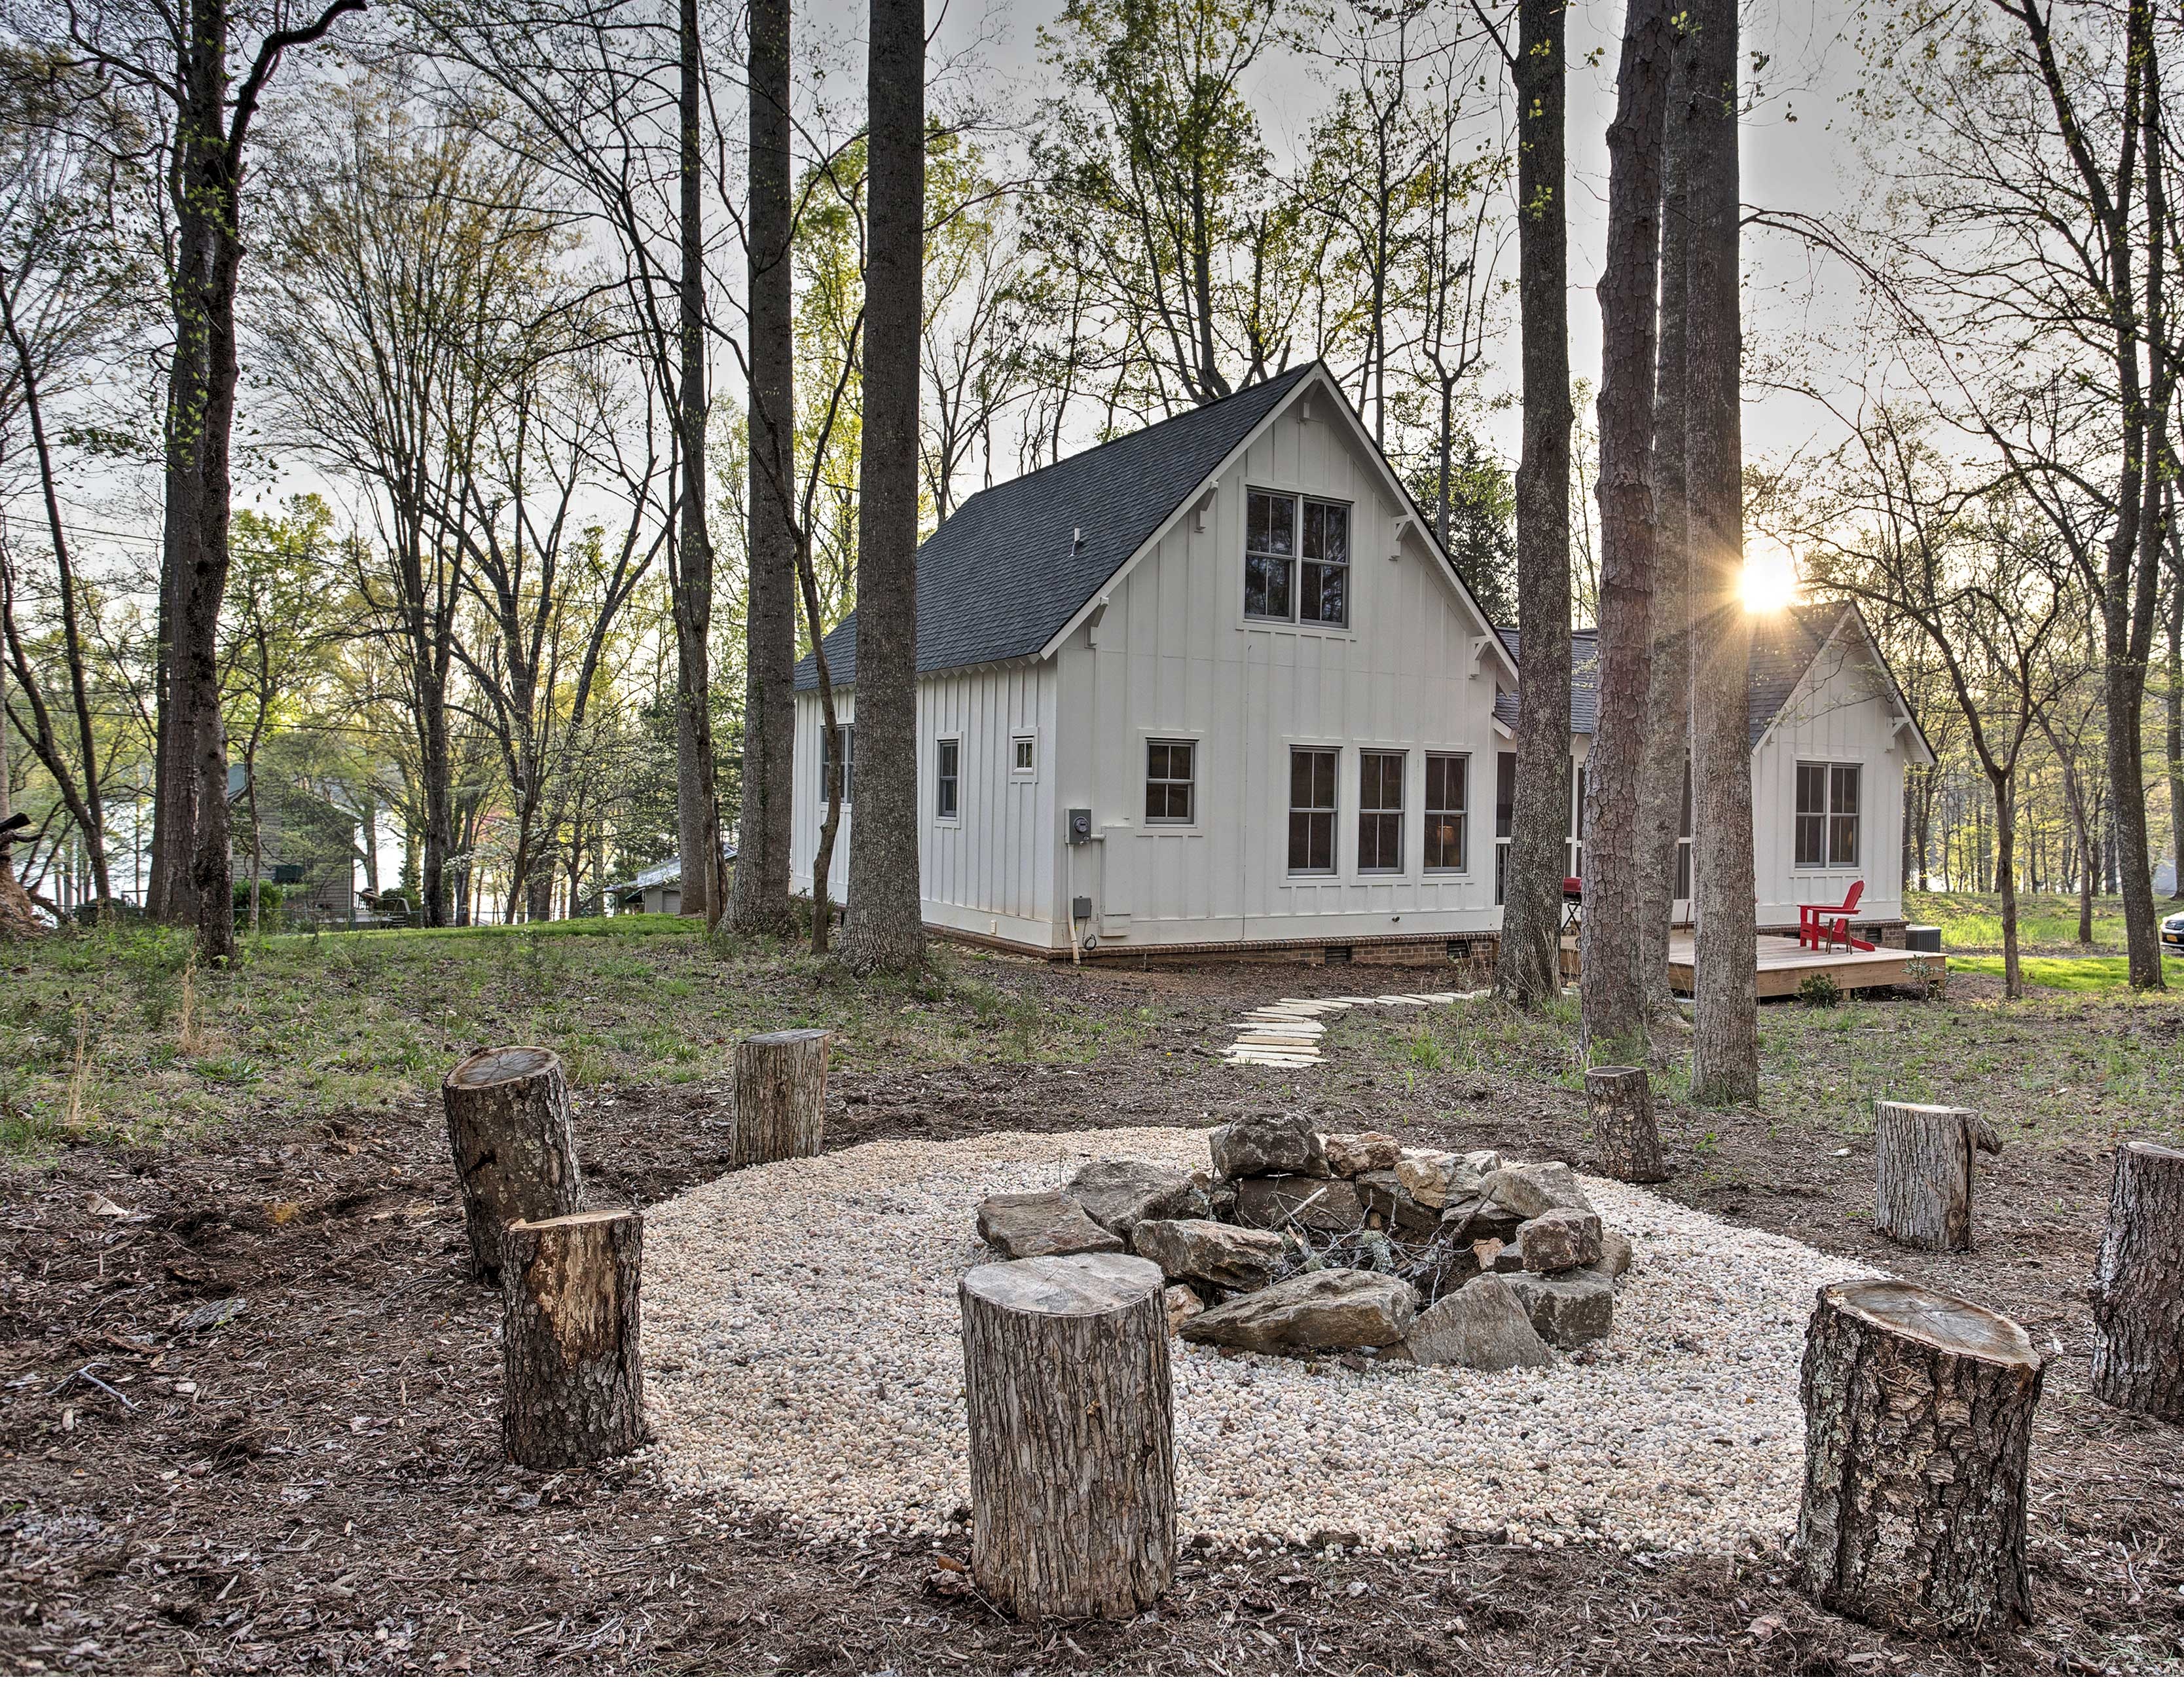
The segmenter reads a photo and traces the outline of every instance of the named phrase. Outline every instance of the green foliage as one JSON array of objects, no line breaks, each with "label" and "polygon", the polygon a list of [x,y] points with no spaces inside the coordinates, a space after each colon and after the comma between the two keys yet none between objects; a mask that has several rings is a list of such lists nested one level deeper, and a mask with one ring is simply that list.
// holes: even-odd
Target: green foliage
[{"label": "green foliage", "polygon": [[1835,1008],[1842,1002],[1845,994],[1830,973],[1821,971],[1807,974],[1799,980],[1796,996],[1799,1002],[1811,1008],[1825,1009]]}]

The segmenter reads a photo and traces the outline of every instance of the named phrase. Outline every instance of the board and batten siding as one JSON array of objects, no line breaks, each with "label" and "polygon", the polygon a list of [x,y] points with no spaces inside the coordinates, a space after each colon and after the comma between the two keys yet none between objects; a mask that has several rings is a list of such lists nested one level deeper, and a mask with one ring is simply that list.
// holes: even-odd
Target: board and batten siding
[{"label": "board and batten siding", "polygon": [[[926,675],[918,684],[918,754],[921,891],[924,920],[961,932],[1045,947],[1068,944],[1053,880],[1059,824],[1055,809],[1054,664],[1034,662]],[[818,779],[824,718],[816,690],[797,695],[791,888],[807,894],[826,804]],[[954,819],[938,817],[938,745],[952,738],[958,745],[958,804]],[[843,814],[829,874],[830,896],[838,902],[847,898],[850,841],[855,809],[853,795]],[[1015,773],[1014,745],[1022,736],[1034,741],[1034,767],[1028,776]],[[855,720],[855,690],[837,690],[837,714],[845,725]]]},{"label": "board and batten siding", "polygon": [[[1800,903],[1839,902],[1854,881],[1865,881],[1858,917],[1895,921],[1902,917],[1902,826],[1908,729],[1900,729],[1892,690],[1858,640],[1847,640],[1840,632],[1821,652],[1753,753],[1754,857],[1759,927],[1795,928]],[[1800,868],[1795,863],[1796,769],[1800,762],[1857,764],[1862,769],[1858,863],[1847,868]]]},{"label": "board and batten siding", "polygon": [[[1147,945],[1494,933],[1492,869],[1494,656],[1480,648],[1491,634],[1471,613],[1324,394],[1309,422],[1299,415],[1310,390],[1286,403],[1195,508],[1187,508],[1059,651],[1060,807],[1090,807],[1095,839],[1076,867],[1076,891],[1092,896],[1100,938]],[[1246,619],[1244,613],[1245,500],[1250,489],[1344,501],[1351,508],[1349,628],[1331,631]],[[1287,864],[1290,754],[1294,745],[1340,751],[1335,874],[1291,875]],[[1400,874],[1361,874],[1357,867],[1360,751],[1404,753],[1403,862]],[[1468,755],[1467,868],[1459,874],[1422,869],[1425,753]],[[1196,744],[1195,817],[1189,825],[1148,823],[1144,813],[1146,744],[1152,740],[1185,740]]]}]

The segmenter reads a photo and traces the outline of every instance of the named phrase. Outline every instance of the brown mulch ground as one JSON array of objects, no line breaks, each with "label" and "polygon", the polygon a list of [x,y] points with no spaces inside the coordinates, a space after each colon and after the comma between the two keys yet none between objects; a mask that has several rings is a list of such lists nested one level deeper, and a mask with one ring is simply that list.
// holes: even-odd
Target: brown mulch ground
[{"label": "brown mulch ground", "polygon": [[[1981,1250],[1954,1260],[1900,1253],[1869,1231],[1870,1153],[1767,1114],[1721,1114],[1663,1121],[1684,1169],[1668,1191],[1684,1202],[1964,1292],[2008,1311],[2064,1352],[2049,1368],[2031,1487],[2035,1627],[2001,1641],[1936,1645],[1887,1636],[1817,1611],[1791,1590],[1778,1558],[1693,1558],[1462,1544],[1428,1559],[1295,1546],[1185,1562],[1173,1597],[1131,1625],[1017,1626],[933,1578],[967,1549],[961,1538],[820,1547],[663,1492],[642,1460],[551,1479],[510,1468],[498,1455],[494,1296],[467,1282],[437,1108],[365,1120],[249,1121],[225,1142],[155,1153],[81,1146],[0,1185],[0,1658],[23,1671],[894,1671],[1858,1672],[2175,1668],[2184,1630],[2184,1432],[2107,1409],[2087,1396],[2085,1293],[2109,1178],[2099,1150],[2064,1145],[2004,1159],[1982,1178]],[[1552,1083],[1453,1073],[1404,1090],[1358,1063],[1290,1075],[1206,1065],[1232,1013],[1284,992],[1388,991],[1385,972],[1234,970],[1159,975],[1049,971],[1051,991],[1106,1008],[1157,1006],[1161,1034],[1127,1068],[998,1065],[842,1081],[830,1102],[829,1142],[1184,1120],[1295,1099],[1335,1122],[1402,1120],[1407,1138],[1581,1156],[1580,1100]],[[645,1088],[584,1098],[582,1148],[594,1200],[646,1204],[721,1172],[726,1098],[703,1089]]]}]

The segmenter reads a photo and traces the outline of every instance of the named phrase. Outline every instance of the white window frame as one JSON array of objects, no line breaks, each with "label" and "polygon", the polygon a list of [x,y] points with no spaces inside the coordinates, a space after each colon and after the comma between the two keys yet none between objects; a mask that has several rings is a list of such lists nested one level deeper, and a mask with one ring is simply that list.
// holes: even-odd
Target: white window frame
[{"label": "white window frame", "polygon": [[[1357,813],[1357,874],[1362,877],[1401,877],[1406,871],[1404,844],[1408,799],[1407,756],[1406,750],[1381,747],[1362,747],[1358,750],[1359,790]],[[1395,759],[1396,767],[1397,804],[1367,809],[1365,772],[1367,759]],[[1391,864],[1368,865],[1365,860],[1365,827],[1368,818],[1377,819],[1394,818],[1395,862]],[[1376,824],[1376,835],[1385,829]]]},{"label": "white window frame", "polygon": [[[1423,756],[1420,791],[1422,823],[1420,873],[1437,876],[1469,874],[1469,773],[1472,759],[1469,753],[1428,751]],[[1431,808],[1431,768],[1435,759],[1457,765],[1460,770],[1457,790],[1462,803],[1455,807]],[[1457,820],[1457,863],[1435,866],[1428,861],[1433,821],[1435,817],[1454,817]],[[1443,800],[1447,798],[1446,776],[1444,773]]]},{"label": "white window frame", "polygon": [[[1340,845],[1341,838],[1340,779],[1343,748],[1323,744],[1295,744],[1287,747],[1289,768],[1284,773],[1288,800],[1285,804],[1284,836],[1285,877],[1300,880],[1323,880],[1338,877],[1340,873]],[[1300,752],[1324,757],[1331,761],[1334,785],[1332,805],[1325,807],[1312,806],[1300,808],[1295,803],[1295,758]],[[1290,838],[1295,818],[1299,815],[1325,816],[1329,818],[1329,862],[1326,867],[1300,866],[1295,862]]]},{"label": "white window frame", "polygon": [[[1793,772],[1791,850],[1794,869],[1823,872],[1858,869],[1861,865],[1864,835],[1864,766],[1860,762],[1840,760],[1799,759]],[[1819,824],[1819,855],[1809,860],[1802,855],[1798,835],[1807,818],[1816,818]],[[1801,787],[1807,770],[1821,773],[1821,810],[1804,810]],[[1837,776],[1854,772],[1857,790],[1856,802],[1847,810],[1837,809]],[[1853,846],[1848,857],[1838,857],[1835,851],[1835,826],[1839,818],[1851,820]]]},{"label": "white window frame", "polygon": [[[1296,491],[1248,485],[1245,491],[1243,537],[1245,544],[1244,567],[1240,583],[1244,620],[1250,623],[1287,627],[1309,632],[1350,633],[1356,580],[1357,509],[1353,502]],[[1251,503],[1256,498],[1285,500],[1290,505],[1293,550],[1284,561],[1288,565],[1288,609],[1281,613],[1252,611],[1249,606],[1251,559],[1255,556],[1251,550]],[[1343,617],[1339,623],[1303,615],[1303,578],[1306,563],[1335,567],[1344,571]],[[1307,558],[1304,547],[1306,508],[1310,505],[1343,512],[1347,556],[1340,561]]]},{"label": "white window frame", "polygon": [[[1186,792],[1189,814],[1180,818],[1171,815],[1153,816],[1150,803],[1145,807],[1145,825],[1155,829],[1190,829],[1198,826],[1196,800],[1201,771],[1198,740],[1192,737],[1150,734],[1145,737],[1144,782],[1148,801],[1156,784],[1165,790],[1181,786]],[[1190,752],[1190,775],[1179,780],[1167,774],[1156,778],[1152,773],[1152,755],[1156,747],[1167,749],[1183,748]]]},{"label": "white window frame", "polygon": [[[937,736],[934,770],[934,816],[937,823],[961,824],[962,762],[960,735]],[[953,754],[954,773],[945,773],[944,764],[950,754]],[[942,797],[944,790],[950,790],[949,801],[944,809]]]},{"label": "white window frame", "polygon": [[[845,813],[853,807],[855,768],[855,720],[838,721],[845,774],[840,807]],[[828,738],[823,719],[818,728],[820,780],[817,785],[819,810],[822,818],[827,807],[833,776],[833,767],[828,758]]]},{"label": "white window frame", "polygon": [[[1012,780],[1034,780],[1037,775],[1037,736],[1035,733],[1017,733],[1011,737],[1010,776]],[[1022,756],[1028,750],[1030,755],[1028,759]]]}]

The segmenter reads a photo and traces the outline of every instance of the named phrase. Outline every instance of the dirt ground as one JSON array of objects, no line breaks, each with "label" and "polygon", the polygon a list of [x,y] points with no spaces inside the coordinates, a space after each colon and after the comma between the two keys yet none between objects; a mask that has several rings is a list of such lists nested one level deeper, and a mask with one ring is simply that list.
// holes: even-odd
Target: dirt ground
[{"label": "dirt ground", "polygon": [[[1133,1624],[1016,1625],[945,1578],[962,1538],[820,1546],[663,1490],[640,1455],[606,1469],[548,1478],[509,1467],[498,1455],[496,1298],[467,1280],[437,1106],[368,1115],[254,1117],[181,1150],[75,1146],[1,1184],[0,1656],[19,1671],[718,1672],[2176,1672],[2184,1634],[2184,1431],[2109,1409],[2088,1396],[2086,1293],[2118,1132],[2027,1121],[1981,1179],[1979,1249],[1948,1260],[1898,1251],[1870,1230],[1870,1139],[1847,1136],[1791,1088],[1760,1112],[1667,1113],[1674,1198],[1993,1304],[2052,1347],[2031,1494],[2035,1626],[1996,1641],[1936,1644],[1887,1636],[1816,1610],[1792,1591],[1778,1555],[1697,1558],[1464,1543],[1428,1558],[1290,1545],[1231,1559],[1188,1555],[1173,1596]],[[1398,1125],[1406,1140],[1585,1159],[1580,1100],[1554,1058],[1513,1048],[1490,1066],[1407,1060],[1400,1027],[1337,1027],[1323,1067],[1291,1075],[1212,1063],[1234,1014],[1280,995],[1416,990],[1413,972],[1240,969],[1171,974],[1035,971],[1039,989],[1151,1026],[1126,1064],[997,1064],[842,1078],[829,1097],[828,1143],[1202,1120],[1295,1103],[1332,1125]],[[658,1086],[585,1093],[580,1144],[593,1199],[644,1205],[721,1173],[727,1099],[721,1088]],[[2040,1038],[2046,1006],[2001,1020],[1982,1011],[1982,984],[1952,983],[1969,1043],[1998,1047]],[[1836,1039],[1886,1045],[1942,1008],[1910,1003],[1840,1022]],[[1023,983],[1020,966],[969,960],[959,967]],[[2176,1041],[2142,1017],[2133,1037]]]}]

